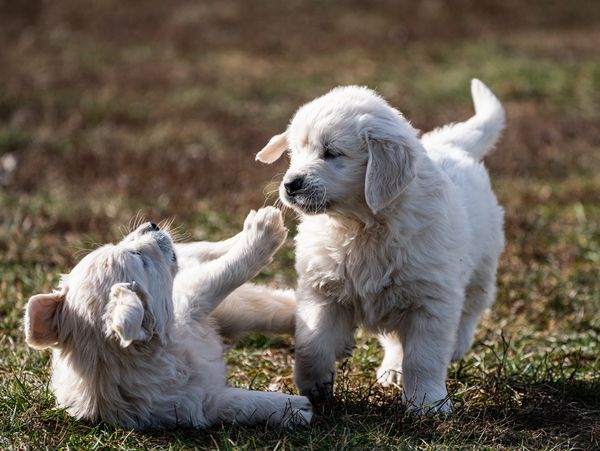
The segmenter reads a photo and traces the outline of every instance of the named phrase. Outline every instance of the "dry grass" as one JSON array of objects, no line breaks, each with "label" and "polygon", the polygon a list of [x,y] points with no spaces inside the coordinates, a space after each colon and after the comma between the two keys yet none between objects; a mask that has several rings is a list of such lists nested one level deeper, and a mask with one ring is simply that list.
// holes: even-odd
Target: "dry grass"
[{"label": "dry grass", "polygon": [[[461,447],[559,449],[600,447],[600,276],[600,54],[600,5],[594,0],[575,2],[409,1],[208,1],[202,2],[28,0],[17,2],[0,1],[0,374],[0,447],[99,447],[330,448]],[[355,356],[343,364],[335,403],[321,410],[312,428],[293,432],[223,427],[205,431],[179,430],[141,434],[77,422],[56,409],[48,386],[48,354],[26,350],[19,323],[27,296],[52,287],[61,271],[67,271],[85,250],[120,236],[119,228],[139,212],[154,219],[174,217],[194,239],[219,239],[237,231],[247,210],[264,204],[264,195],[285,169],[285,161],[271,167],[255,165],[252,158],[271,135],[281,130],[298,105],[338,84],[365,84],[377,88],[423,130],[471,115],[468,81],[475,76],[485,80],[505,102],[510,124],[500,147],[487,161],[499,196],[506,208],[508,245],[500,269],[498,302],[481,327],[472,352],[450,370],[450,385],[458,412],[453,418],[406,418],[395,392],[378,390],[372,383],[380,352],[373,338],[361,335]],[[288,338],[251,337],[228,352],[233,383],[239,386],[292,388],[293,343]],[[294,284],[293,248],[289,242],[260,280],[283,285]]]}]

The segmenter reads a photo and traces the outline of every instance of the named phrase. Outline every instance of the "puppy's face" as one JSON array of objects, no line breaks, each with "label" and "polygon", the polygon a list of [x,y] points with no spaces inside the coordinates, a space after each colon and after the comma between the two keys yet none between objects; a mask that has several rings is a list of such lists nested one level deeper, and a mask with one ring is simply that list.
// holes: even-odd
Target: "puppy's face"
[{"label": "puppy's face", "polygon": [[71,272],[62,279],[60,292],[33,296],[28,303],[25,318],[27,341],[31,346],[39,348],[58,346],[69,340],[85,342],[84,337],[97,340],[108,339],[126,347],[135,341],[149,341],[155,336],[162,340],[166,338],[166,327],[172,316],[172,301],[171,296],[173,279],[177,271],[177,262],[170,234],[147,222],[125,237],[121,242],[104,246],[92,252],[80,261]]},{"label": "puppy's face", "polygon": [[360,119],[341,110],[339,115],[323,101],[321,105],[310,104],[303,108],[296,114],[288,132],[288,140],[290,160],[290,166],[284,177],[279,189],[280,197],[286,204],[303,212],[318,214],[334,209],[342,209],[351,207],[363,200],[365,173],[368,157],[366,142],[360,134]]},{"label": "puppy's face", "polygon": [[380,96],[368,89],[354,86],[335,89],[300,108],[293,118],[287,131],[272,138],[268,145],[256,156],[258,160],[268,163],[273,162],[288,148],[290,157],[290,166],[284,177],[279,190],[280,197],[285,204],[303,213],[316,214],[334,211],[343,214],[370,212],[376,214],[394,200],[414,176],[414,146],[418,146],[416,132],[397,110],[390,107]]}]

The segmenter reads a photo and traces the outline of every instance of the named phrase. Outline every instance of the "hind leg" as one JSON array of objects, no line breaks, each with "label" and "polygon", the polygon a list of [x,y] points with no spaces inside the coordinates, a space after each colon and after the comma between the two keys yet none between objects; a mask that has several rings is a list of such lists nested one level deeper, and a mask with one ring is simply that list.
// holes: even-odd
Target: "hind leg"
[{"label": "hind leg", "polygon": [[481,316],[494,302],[496,293],[496,267],[494,266],[488,270],[476,272],[466,290],[465,297],[465,301],[457,333],[457,338],[452,360],[457,360],[463,357],[471,346],[477,325]]},{"label": "hind leg", "polygon": [[386,387],[393,385],[400,385],[402,368],[403,352],[402,345],[399,338],[396,334],[381,334],[377,337],[384,350],[384,357],[380,366],[377,371],[377,382],[383,386]]},{"label": "hind leg", "polygon": [[234,291],[210,314],[216,320],[220,333],[224,337],[231,340],[248,333],[268,333],[293,335],[295,330],[295,311],[296,307],[295,294],[292,290],[281,290],[254,284],[246,283]]}]

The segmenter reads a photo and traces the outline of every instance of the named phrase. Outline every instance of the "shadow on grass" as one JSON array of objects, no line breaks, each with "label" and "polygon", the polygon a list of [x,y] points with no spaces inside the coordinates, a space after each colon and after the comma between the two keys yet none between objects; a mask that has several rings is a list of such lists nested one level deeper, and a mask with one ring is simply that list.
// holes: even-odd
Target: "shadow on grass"
[{"label": "shadow on grass", "polygon": [[[71,419],[63,410],[46,408],[29,410],[31,417],[15,430],[16,435],[6,443],[16,445],[26,443],[30,446],[59,447],[119,446],[125,448],[171,447],[176,448],[194,447],[227,449],[288,448],[345,449],[429,445],[459,446],[480,445],[491,447],[521,446],[539,448],[554,446],[593,448],[600,445],[600,381],[565,380],[559,381],[529,381],[525,378],[502,377],[497,380],[468,384],[474,389],[460,394],[457,389],[452,395],[455,405],[455,415],[446,417],[440,416],[417,417],[407,414],[401,403],[398,389],[384,389],[374,385],[367,390],[347,385],[349,377],[342,373],[338,382],[335,398],[327,404],[315,406],[316,417],[312,425],[294,430],[286,430],[260,426],[255,428],[227,425],[221,425],[205,430],[186,428],[133,432],[100,424],[96,425]],[[36,399],[29,399],[32,405],[38,404]],[[29,397],[37,397],[34,389]]]}]

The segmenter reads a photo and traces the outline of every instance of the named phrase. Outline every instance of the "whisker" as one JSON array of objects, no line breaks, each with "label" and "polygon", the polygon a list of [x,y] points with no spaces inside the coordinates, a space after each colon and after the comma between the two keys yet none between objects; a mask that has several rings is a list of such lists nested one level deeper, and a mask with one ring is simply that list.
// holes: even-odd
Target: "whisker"
[{"label": "whisker", "polygon": [[325,207],[327,202],[327,189],[324,185],[323,190],[323,195],[319,205],[319,211]]},{"label": "whisker", "polygon": [[129,225],[129,232],[132,232],[137,226],[138,219],[140,214],[141,214],[141,210],[137,210],[135,214],[131,219]]},{"label": "whisker", "polygon": [[73,253],[73,257],[76,259],[78,259],[84,255],[90,252],[93,249],[86,247],[75,247],[75,252]]},{"label": "whisker", "polygon": [[128,227],[123,225],[120,225],[118,228],[118,229],[120,233],[122,238],[126,238],[125,237],[128,233]]},{"label": "whisker", "polygon": [[129,233],[138,228],[145,220],[145,216],[142,212],[142,210],[138,210],[135,215],[132,219],[129,224]]},{"label": "whisker", "polygon": [[193,236],[192,235],[189,231],[185,230],[183,226],[178,226],[168,231],[171,235],[173,242],[177,242],[184,241],[189,239]]},{"label": "whisker", "polygon": [[164,220],[159,223],[159,227],[168,233],[169,233],[174,243],[177,242],[191,238],[191,233],[188,232],[183,225],[173,226],[173,225],[177,217],[174,216],[165,220]]},{"label": "whisker", "polygon": [[[281,177],[282,179],[285,174],[285,172],[281,172],[272,176],[270,183],[272,183],[276,181],[275,179]],[[279,184],[279,181],[276,182]]]},{"label": "whisker", "polygon": [[[131,217],[126,227],[126,234],[130,232],[132,229],[132,223],[134,220],[135,216],[134,216],[132,217]],[[139,210],[138,211],[139,213]],[[137,213],[136,214],[137,216]]]},{"label": "whisker", "polygon": [[170,217],[172,218],[168,218],[160,221],[158,224],[160,228],[165,230],[169,231],[171,227],[175,220],[175,216]]}]

